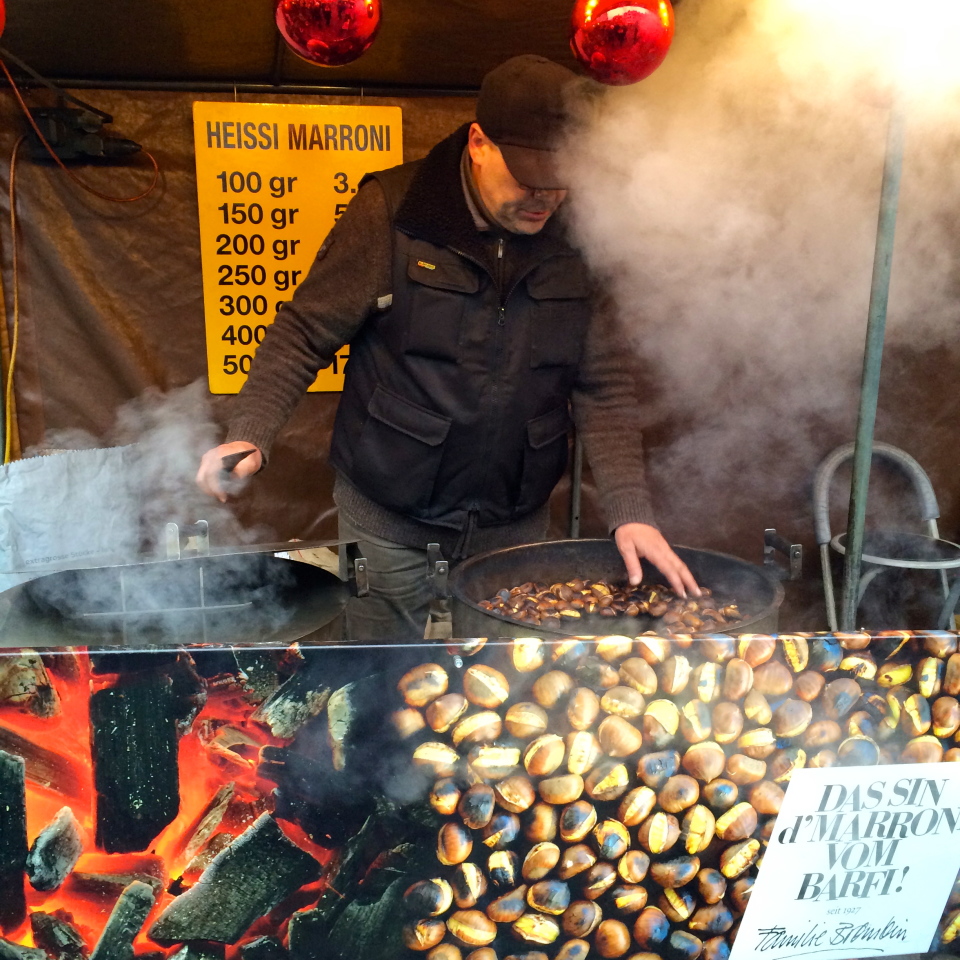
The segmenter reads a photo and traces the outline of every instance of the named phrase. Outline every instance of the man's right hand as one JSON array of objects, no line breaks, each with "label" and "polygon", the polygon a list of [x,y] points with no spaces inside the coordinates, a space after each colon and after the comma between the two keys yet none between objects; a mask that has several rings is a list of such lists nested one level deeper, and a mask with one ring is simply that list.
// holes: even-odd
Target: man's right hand
[{"label": "man's right hand", "polygon": [[[203,455],[196,479],[197,484],[203,492],[226,503],[229,490],[225,488],[225,481],[234,478],[242,480],[258,472],[262,465],[263,460],[260,450],[253,444],[241,440],[220,445],[208,451]],[[224,472],[222,461],[224,457],[242,452],[248,450],[255,451],[239,462],[230,475]]]}]

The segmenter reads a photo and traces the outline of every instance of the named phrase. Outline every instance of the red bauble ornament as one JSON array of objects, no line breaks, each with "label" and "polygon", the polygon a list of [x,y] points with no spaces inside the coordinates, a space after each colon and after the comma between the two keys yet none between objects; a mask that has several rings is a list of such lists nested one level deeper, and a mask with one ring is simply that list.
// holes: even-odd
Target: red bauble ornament
[{"label": "red bauble ornament", "polygon": [[360,57],[373,43],[381,24],[381,0],[277,0],[275,11],[276,24],[285,41],[296,54],[311,63],[328,67],[342,66]]},{"label": "red bauble ornament", "polygon": [[627,85],[646,78],[662,63],[669,49],[674,33],[674,16],[670,0],[576,0],[571,22],[571,46],[574,54],[596,80],[611,85]]}]

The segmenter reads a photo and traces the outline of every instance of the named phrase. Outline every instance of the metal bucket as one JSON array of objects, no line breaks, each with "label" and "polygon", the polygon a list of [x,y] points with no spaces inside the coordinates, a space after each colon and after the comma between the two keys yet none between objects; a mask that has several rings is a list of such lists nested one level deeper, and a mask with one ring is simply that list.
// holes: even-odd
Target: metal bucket
[{"label": "metal bucket", "polygon": [[[449,575],[454,637],[492,636],[499,637],[535,636],[550,639],[573,633],[587,636],[621,633],[636,634],[655,627],[655,622],[646,617],[603,618],[591,615],[557,626],[535,626],[480,607],[479,602],[495,595],[501,589],[529,581],[557,582],[578,578],[622,582],[626,579],[623,561],[612,539],[588,539],[555,541],[518,546],[477,555],[457,566]],[[762,568],[736,557],[711,551],[675,546],[676,552],[687,565],[699,584],[721,596],[736,601],[744,618],[724,633],[777,633],[779,608],[783,600],[783,587]],[[668,582],[651,563],[643,561],[644,584]]]}]

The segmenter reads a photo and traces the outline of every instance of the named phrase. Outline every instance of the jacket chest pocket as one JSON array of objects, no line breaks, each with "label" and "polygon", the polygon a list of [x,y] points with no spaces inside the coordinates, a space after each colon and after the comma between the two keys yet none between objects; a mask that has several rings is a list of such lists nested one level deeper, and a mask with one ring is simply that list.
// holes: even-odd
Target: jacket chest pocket
[{"label": "jacket chest pocket", "polygon": [[527,292],[533,302],[532,311],[530,364],[533,368],[576,365],[580,362],[591,310],[591,290],[586,271],[581,262],[568,257],[551,259],[536,269],[526,280]]},{"label": "jacket chest pocket", "polygon": [[410,298],[410,308],[404,344],[405,354],[452,362],[460,360],[460,346],[464,333],[465,316],[470,297],[478,293],[480,286],[480,279],[476,271],[455,255],[426,244],[414,243],[408,256],[407,269],[407,281]]}]

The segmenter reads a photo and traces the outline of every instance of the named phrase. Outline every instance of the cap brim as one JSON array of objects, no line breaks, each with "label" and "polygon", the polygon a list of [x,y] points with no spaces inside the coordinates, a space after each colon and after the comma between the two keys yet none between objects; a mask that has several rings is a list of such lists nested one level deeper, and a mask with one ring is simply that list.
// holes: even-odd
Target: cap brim
[{"label": "cap brim", "polygon": [[557,153],[553,151],[536,149],[507,144],[498,145],[507,167],[513,177],[522,185],[529,188],[559,190],[567,188],[562,182],[557,167]]}]

